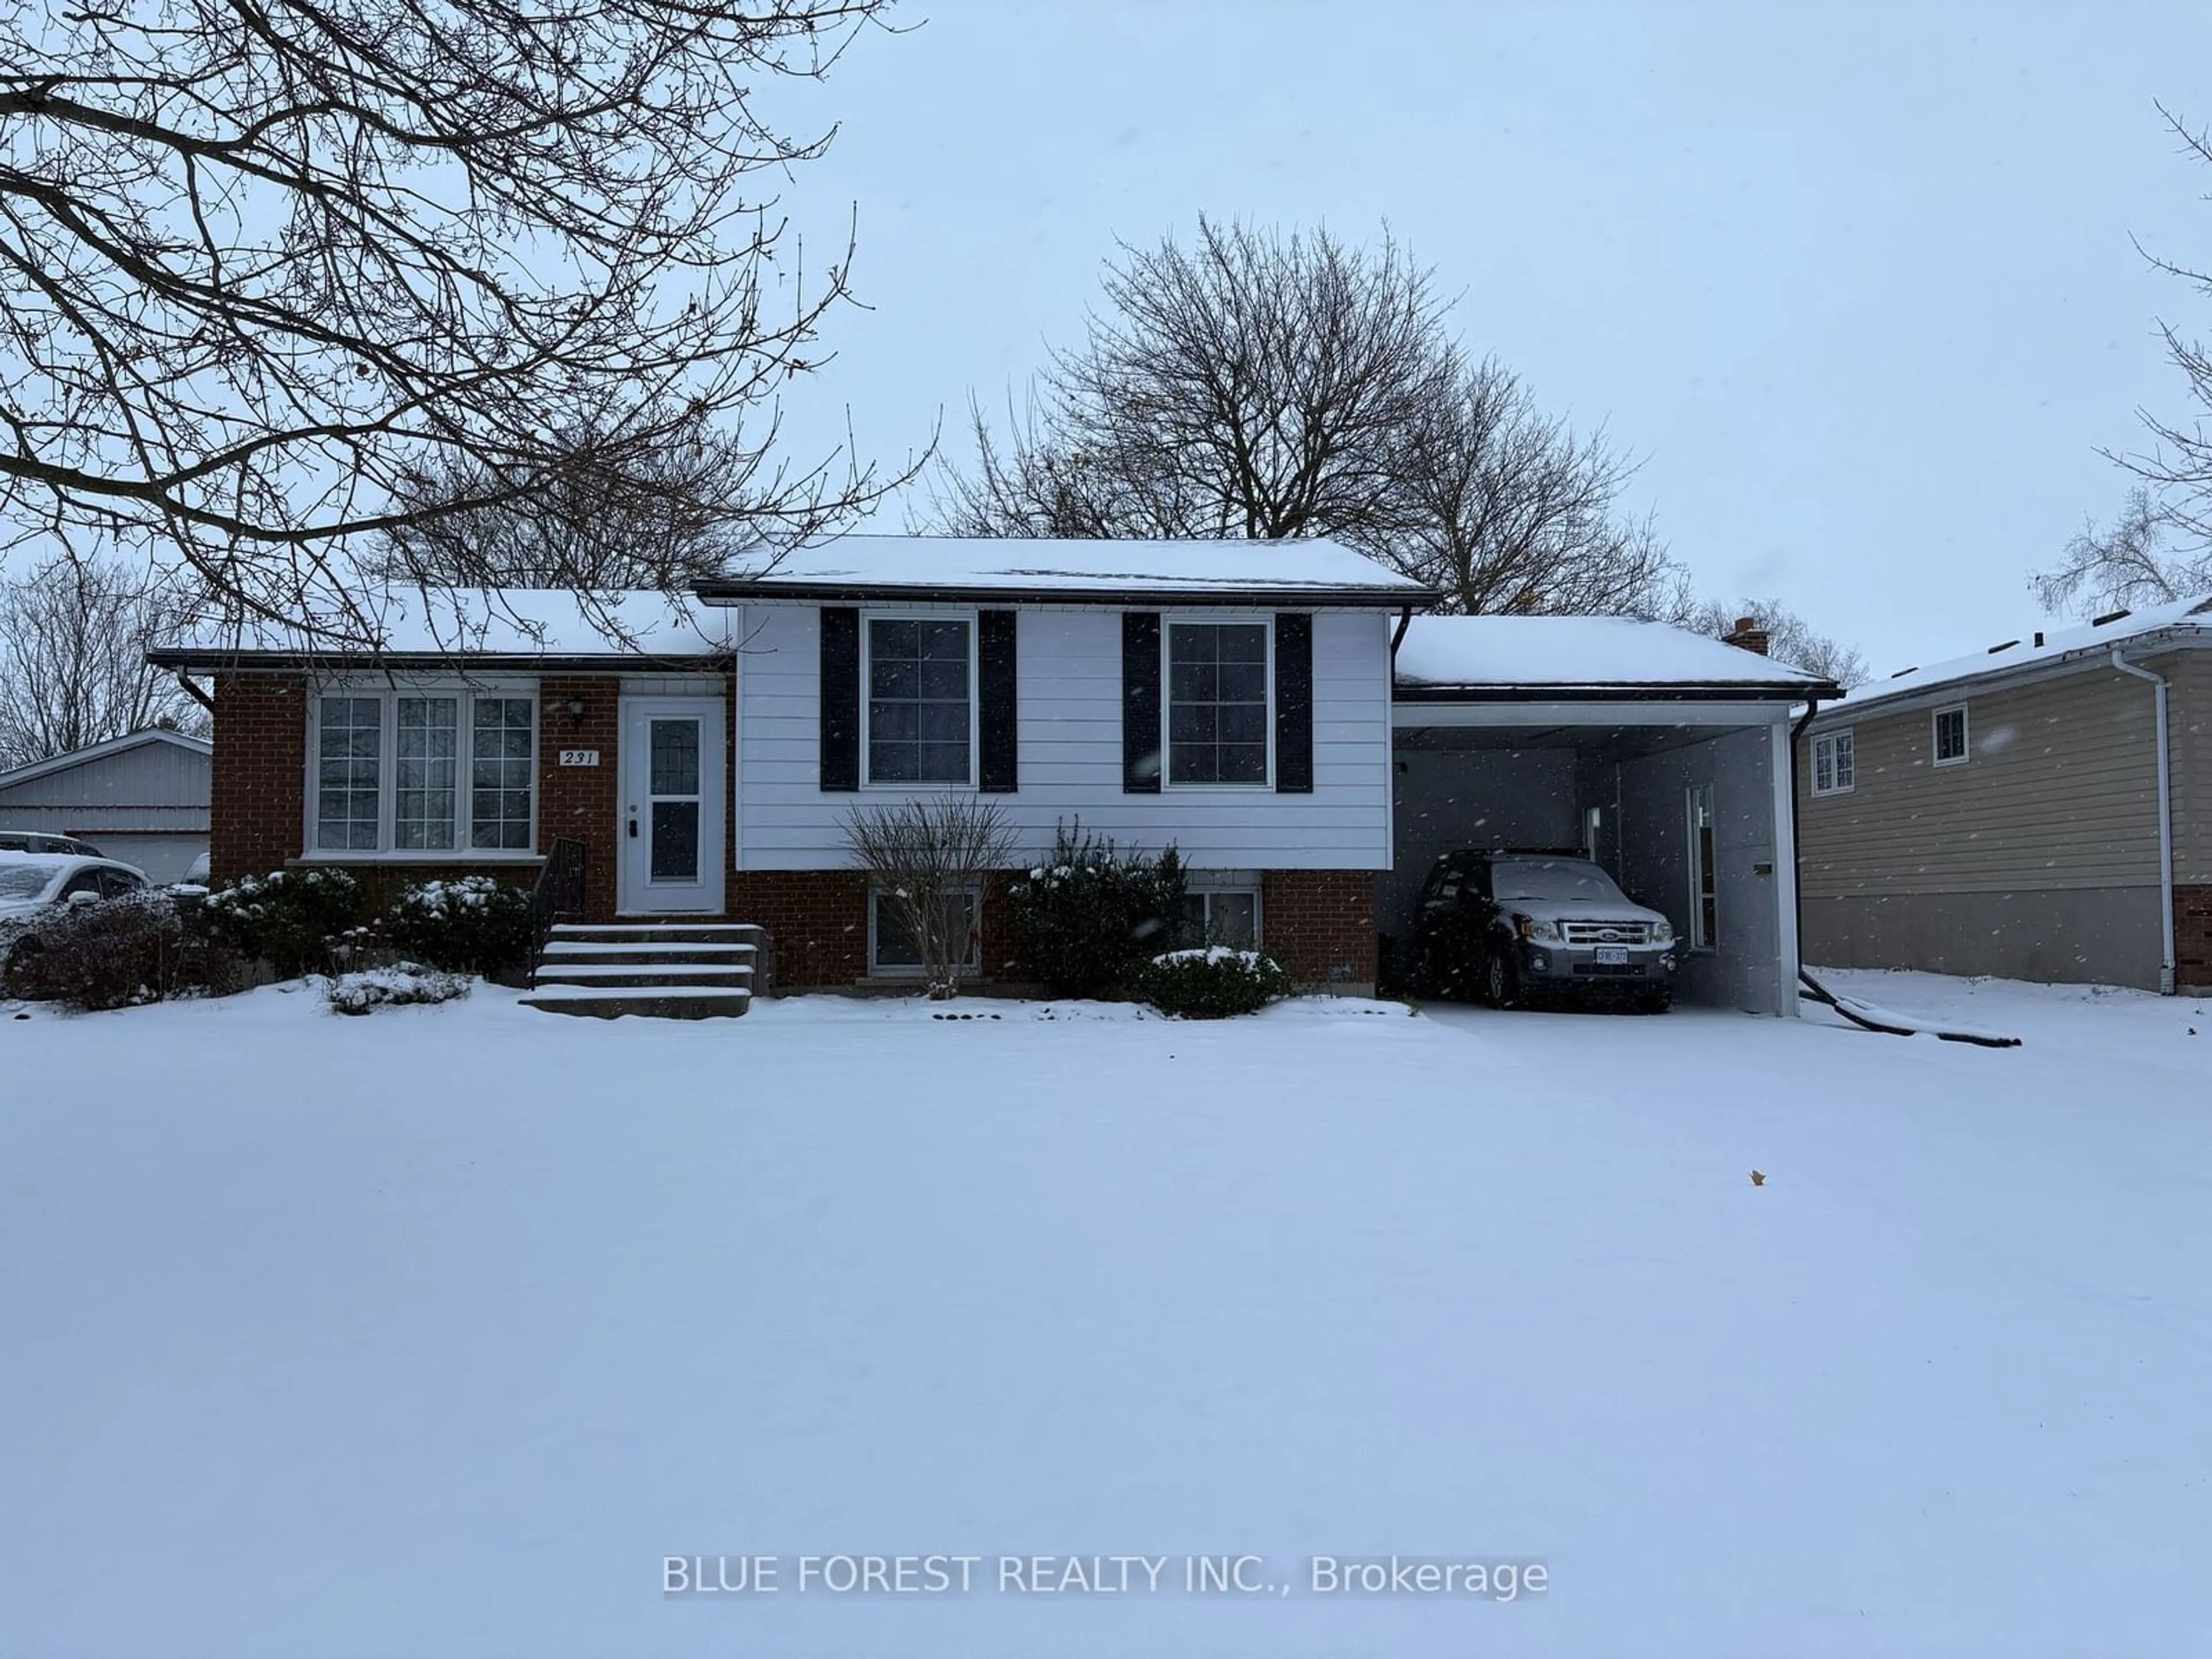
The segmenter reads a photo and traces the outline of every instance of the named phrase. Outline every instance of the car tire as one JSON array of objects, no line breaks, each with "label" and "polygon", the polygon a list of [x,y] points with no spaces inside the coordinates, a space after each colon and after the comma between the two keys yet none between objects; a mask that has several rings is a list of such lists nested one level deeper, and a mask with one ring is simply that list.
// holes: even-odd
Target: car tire
[{"label": "car tire", "polygon": [[1638,1012],[1649,1015],[1664,1014],[1670,1011],[1672,1000],[1672,989],[1645,993],[1638,998],[1636,1005]]},{"label": "car tire", "polygon": [[1501,951],[1492,950],[1485,953],[1483,966],[1482,1000],[1492,1008],[1504,1009],[1515,1006],[1519,1000],[1520,992],[1517,973],[1514,966]]}]

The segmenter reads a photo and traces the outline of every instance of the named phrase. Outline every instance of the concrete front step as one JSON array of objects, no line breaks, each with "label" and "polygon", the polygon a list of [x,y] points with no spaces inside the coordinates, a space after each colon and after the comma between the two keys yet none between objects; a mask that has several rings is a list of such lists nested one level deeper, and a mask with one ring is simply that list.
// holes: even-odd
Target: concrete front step
[{"label": "concrete front step", "polygon": [[596,943],[626,944],[759,944],[765,933],[758,925],[702,922],[623,922],[608,924],[556,923],[549,930],[549,945]]},{"label": "concrete front step", "polygon": [[750,964],[757,954],[757,947],[750,944],[666,944],[550,940],[540,955],[540,964],[604,963],[685,963],[701,965]]},{"label": "concrete front step", "polygon": [[702,986],[622,987],[564,985],[536,988],[520,999],[521,1005],[551,1012],[592,1018],[613,1018],[627,1016],[690,1019],[742,1016],[750,1009],[750,992],[743,988]]},{"label": "concrete front step", "polygon": [[542,963],[533,976],[535,986],[567,985],[595,985],[616,987],[661,986],[726,986],[750,990],[754,970],[750,965],[599,963],[569,964]]}]

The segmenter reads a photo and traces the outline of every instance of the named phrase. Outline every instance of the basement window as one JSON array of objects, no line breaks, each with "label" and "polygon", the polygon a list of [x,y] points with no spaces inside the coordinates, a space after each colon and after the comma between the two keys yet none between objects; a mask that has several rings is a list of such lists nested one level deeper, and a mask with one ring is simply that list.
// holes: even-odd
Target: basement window
[{"label": "basement window", "polygon": [[[883,891],[870,893],[870,973],[887,977],[919,977],[925,972],[921,952],[899,913],[899,907]],[[966,950],[960,964],[962,973],[980,972],[980,893],[970,890],[957,896],[966,933]]]}]

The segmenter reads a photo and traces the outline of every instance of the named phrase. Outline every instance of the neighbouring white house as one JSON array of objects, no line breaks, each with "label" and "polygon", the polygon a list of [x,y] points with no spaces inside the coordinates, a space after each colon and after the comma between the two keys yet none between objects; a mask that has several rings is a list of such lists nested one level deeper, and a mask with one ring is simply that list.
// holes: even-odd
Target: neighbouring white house
[{"label": "neighbouring white house", "polygon": [[212,746],[209,740],[153,727],[0,773],[0,831],[27,830],[72,836],[97,845],[104,854],[141,868],[156,884],[181,881],[209,852]]}]

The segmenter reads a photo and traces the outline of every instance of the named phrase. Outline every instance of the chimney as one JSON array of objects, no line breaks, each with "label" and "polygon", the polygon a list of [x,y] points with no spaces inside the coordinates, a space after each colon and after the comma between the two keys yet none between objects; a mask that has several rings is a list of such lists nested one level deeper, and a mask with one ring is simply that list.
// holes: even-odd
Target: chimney
[{"label": "chimney", "polygon": [[1722,642],[1765,656],[1769,653],[1769,633],[1757,625],[1754,617],[1745,617],[1736,619],[1731,630],[1722,636]]}]

